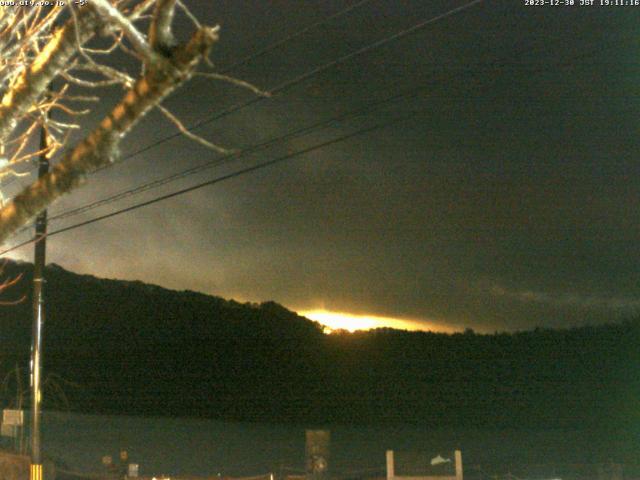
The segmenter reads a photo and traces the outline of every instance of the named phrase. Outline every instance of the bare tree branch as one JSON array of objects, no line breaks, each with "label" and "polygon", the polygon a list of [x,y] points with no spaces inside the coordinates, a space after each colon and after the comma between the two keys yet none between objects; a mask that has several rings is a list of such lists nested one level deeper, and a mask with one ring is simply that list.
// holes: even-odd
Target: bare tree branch
[{"label": "bare tree branch", "polygon": [[[207,56],[211,47],[218,37],[218,28],[203,27],[197,31],[188,43],[174,49],[172,56],[148,69],[146,74],[138,80],[111,112],[88,136],[66,152],[50,173],[38,180],[15,197],[0,210],[0,243],[4,242],[9,235],[25,224],[57,198],[78,186],[90,172],[113,161],[116,156],[121,139],[150,109],[157,105],[169,94],[190,78],[201,60]],[[71,31],[65,44],[67,49],[75,51],[75,33]]]},{"label": "bare tree branch", "polygon": [[197,18],[193,14],[185,4],[181,0],[177,0],[177,4],[194,25],[198,29],[202,27],[202,26]]},{"label": "bare tree branch", "polygon": [[267,91],[263,90],[256,86],[246,81],[233,77],[226,75],[213,72],[196,72],[196,76],[205,77],[230,83],[239,87],[247,89],[256,94],[265,97],[271,97],[271,93]]},{"label": "bare tree branch", "polygon": [[149,41],[152,47],[156,50],[167,54],[171,48],[175,45],[175,41],[172,30],[172,23],[176,4],[176,0],[158,0],[155,9],[149,32]]},{"label": "bare tree branch", "polygon": [[116,26],[123,32],[125,36],[131,43],[136,51],[148,62],[153,63],[159,61],[157,54],[153,51],[143,34],[136,29],[132,22],[106,0],[92,0],[91,5],[101,16],[106,23]]},{"label": "bare tree branch", "polygon": [[180,132],[188,138],[202,145],[219,153],[224,154],[229,154],[233,152],[225,148],[215,144],[199,136],[188,130],[180,120],[172,113],[165,107],[159,104],[157,107],[165,116],[167,118],[177,127]]},{"label": "bare tree branch", "polygon": [[3,143],[15,128],[22,117],[44,94],[49,84],[65,67],[77,51],[76,27],[82,43],[86,41],[94,35],[95,28],[98,24],[98,19],[93,10],[84,8],[78,13],[77,24],[71,18],[63,27],[56,30],[51,39],[28,68],[24,68],[11,87],[4,95],[0,103],[0,143]]},{"label": "bare tree branch", "polygon": [[[79,185],[91,172],[108,165],[117,157],[121,140],[155,106],[188,138],[224,154],[227,150],[193,133],[172,113],[160,104],[164,98],[194,75],[200,62],[209,63],[208,51],[217,39],[218,27],[204,27],[180,0],[91,0],[86,7],[75,6],[69,1],[67,7],[16,9],[0,9],[0,181],[10,176],[25,175],[15,170],[16,165],[43,154],[52,160],[53,168],[49,174],[35,181],[6,204],[0,190],[0,244],[57,198]],[[102,96],[102,88],[120,84],[125,90],[124,96],[89,134],[74,145],[68,145],[71,133],[82,127],[78,117],[91,111],[86,103],[80,108],[72,103],[95,101]],[[177,45],[172,28],[176,13],[185,15],[198,28],[189,42]],[[269,94],[244,81],[215,73],[207,73],[206,77],[229,82],[262,95]],[[133,57],[141,68],[136,74],[128,62],[112,61],[110,54],[119,51]],[[36,132],[41,125],[48,133],[47,148],[34,148]],[[139,27],[148,25],[148,39]],[[47,114],[54,109],[59,113],[53,119]],[[106,41],[93,40],[99,33]]]}]

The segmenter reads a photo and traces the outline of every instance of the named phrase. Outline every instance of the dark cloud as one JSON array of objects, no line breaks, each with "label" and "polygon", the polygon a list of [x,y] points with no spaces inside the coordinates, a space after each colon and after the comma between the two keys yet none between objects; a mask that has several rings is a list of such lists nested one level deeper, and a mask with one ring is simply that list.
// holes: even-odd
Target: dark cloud
[{"label": "dark cloud", "polygon": [[[517,2],[488,2],[326,72],[280,95],[200,128],[198,133],[230,147],[242,147],[420,85],[426,88],[417,95],[350,122],[340,123],[241,161],[95,211],[78,220],[210,178],[417,109],[422,111],[415,119],[304,155],[300,158],[52,239],[49,259],[79,271],[120,278],[132,278],[253,301],[274,299],[292,308],[311,309],[321,305],[332,310],[439,321],[458,328],[510,330],[616,320],[636,312],[640,295],[635,278],[638,269],[637,236],[638,167],[634,157],[640,143],[637,133],[638,94],[637,41],[633,36],[640,11],[631,7],[527,7]],[[375,2],[239,68],[238,75],[267,88],[454,5],[450,2]],[[213,55],[217,64],[226,65],[348,5],[344,2],[226,2],[219,3],[214,11],[192,2],[202,20],[223,23],[223,36]],[[66,198],[55,210],[62,210],[203,162],[214,154],[186,140],[178,138],[97,176],[84,190]],[[166,103],[189,124],[250,97],[236,87],[197,79]],[[129,153],[173,132],[172,126],[155,114],[137,130],[127,146]]]}]

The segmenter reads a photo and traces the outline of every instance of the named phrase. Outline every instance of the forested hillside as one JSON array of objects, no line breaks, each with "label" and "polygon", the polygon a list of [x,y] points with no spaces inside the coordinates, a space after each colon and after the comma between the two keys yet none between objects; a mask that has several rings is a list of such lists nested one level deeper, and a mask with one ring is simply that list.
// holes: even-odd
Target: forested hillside
[{"label": "forested hillside", "polygon": [[[243,304],[193,292],[176,292],[138,282],[106,280],[72,273],[52,264],[47,271],[47,318],[45,328],[44,369],[78,385],[66,385],[71,409],[90,412],[194,416],[253,421],[318,423],[406,423],[436,426],[535,428],[587,428],[616,435],[635,434],[640,418],[640,392],[639,365],[640,325],[639,321],[561,330],[538,330],[516,333],[477,334],[470,330],[455,335],[382,329],[367,332],[323,334],[321,326],[274,303]],[[27,366],[30,334],[30,299],[17,305],[0,307],[0,331],[3,341],[1,366],[6,372],[17,363]],[[25,271],[23,280],[3,294],[8,301],[29,291],[30,264],[7,264],[5,276]],[[45,403],[54,396],[45,392]]]}]

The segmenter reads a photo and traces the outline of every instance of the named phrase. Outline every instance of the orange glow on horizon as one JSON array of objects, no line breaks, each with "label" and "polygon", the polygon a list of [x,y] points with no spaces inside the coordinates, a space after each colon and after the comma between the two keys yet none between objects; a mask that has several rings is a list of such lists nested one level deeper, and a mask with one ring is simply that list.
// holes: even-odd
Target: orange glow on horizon
[{"label": "orange glow on horizon", "polygon": [[318,310],[300,311],[297,313],[319,323],[325,327],[328,333],[337,330],[345,330],[352,332],[359,330],[367,330],[386,327],[391,328],[407,330],[418,330],[450,333],[454,330],[443,325],[438,325],[431,322],[426,322],[373,315],[360,315],[343,312],[339,312],[316,309]]}]

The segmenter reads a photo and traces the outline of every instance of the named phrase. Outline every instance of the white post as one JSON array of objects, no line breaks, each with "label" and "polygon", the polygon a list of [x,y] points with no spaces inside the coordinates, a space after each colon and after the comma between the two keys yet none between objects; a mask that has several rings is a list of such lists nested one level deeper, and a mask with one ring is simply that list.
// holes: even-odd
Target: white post
[{"label": "white post", "polygon": [[387,476],[387,480],[394,480],[395,473],[394,470],[394,454],[393,450],[387,450],[386,453]]},{"label": "white post", "polygon": [[456,480],[462,480],[463,478],[463,470],[461,452],[460,450],[455,450],[455,464]]}]

